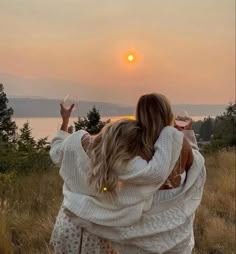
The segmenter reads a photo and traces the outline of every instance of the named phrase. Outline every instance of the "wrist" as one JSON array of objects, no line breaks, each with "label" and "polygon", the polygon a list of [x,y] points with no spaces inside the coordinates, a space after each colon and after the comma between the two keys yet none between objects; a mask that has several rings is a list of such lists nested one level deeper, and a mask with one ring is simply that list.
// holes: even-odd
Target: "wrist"
[{"label": "wrist", "polygon": [[62,118],[63,122],[63,124],[68,124],[69,122],[69,118]]},{"label": "wrist", "polygon": [[68,131],[69,119],[63,119],[62,126],[61,124],[61,129],[62,131],[66,131],[67,132]]}]

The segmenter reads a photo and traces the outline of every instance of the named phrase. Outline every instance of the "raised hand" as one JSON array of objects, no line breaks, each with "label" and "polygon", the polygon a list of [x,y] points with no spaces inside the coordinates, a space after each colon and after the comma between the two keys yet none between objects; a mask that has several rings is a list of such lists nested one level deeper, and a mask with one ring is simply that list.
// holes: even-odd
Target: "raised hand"
[{"label": "raised hand", "polygon": [[180,131],[187,130],[192,130],[192,119],[191,119],[188,124],[183,127],[177,125],[175,121],[174,123],[174,127]]},{"label": "raised hand", "polygon": [[68,120],[69,120],[69,119],[71,115],[71,113],[75,105],[76,104],[72,104],[68,109],[68,107],[64,107],[66,106],[62,103],[60,105],[60,110],[61,116],[63,120],[63,121]]},{"label": "raised hand", "polygon": [[189,120],[189,122],[184,128],[184,130],[192,130],[192,121],[193,123],[192,118],[190,122]]}]

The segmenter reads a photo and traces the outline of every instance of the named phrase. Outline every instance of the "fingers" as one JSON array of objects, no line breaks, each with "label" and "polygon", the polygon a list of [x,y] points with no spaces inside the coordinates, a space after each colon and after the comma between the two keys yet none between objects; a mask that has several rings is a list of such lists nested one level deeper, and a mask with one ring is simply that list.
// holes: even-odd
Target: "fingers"
[{"label": "fingers", "polygon": [[60,106],[61,110],[65,110],[65,107],[63,103],[60,103]]},{"label": "fingers", "polygon": [[75,104],[72,104],[69,109],[71,112],[73,108],[74,108]]},{"label": "fingers", "polygon": [[174,126],[177,130],[182,131],[183,129],[183,128],[177,125],[174,125]]},{"label": "fingers", "polygon": [[186,125],[184,129],[187,130],[191,130],[192,128],[192,122],[193,124],[192,118],[189,123]]},{"label": "fingers", "polygon": [[75,104],[72,104],[69,109],[65,107],[63,103],[60,103],[60,106],[61,110],[67,110],[72,111],[73,107],[74,109]]}]

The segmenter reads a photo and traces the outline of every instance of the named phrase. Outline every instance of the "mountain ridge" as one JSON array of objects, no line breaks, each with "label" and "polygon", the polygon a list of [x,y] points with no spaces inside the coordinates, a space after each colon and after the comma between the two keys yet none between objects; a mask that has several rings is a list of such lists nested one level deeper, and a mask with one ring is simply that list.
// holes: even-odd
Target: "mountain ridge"
[{"label": "mountain ridge", "polygon": [[[25,97],[27,98],[19,97],[15,98],[10,96],[9,101],[9,106],[13,107],[14,113],[14,117],[18,118],[31,117],[60,117],[59,107],[60,99],[38,98],[33,98]],[[78,111],[74,111],[72,116],[83,116],[87,115],[88,111],[94,106],[100,111],[101,116],[114,116],[129,115],[133,115],[135,111],[135,106],[128,105],[124,104],[111,103],[107,102],[85,101],[79,101],[78,106]],[[175,104],[172,109],[176,112],[177,111],[185,110],[192,116],[214,116],[222,114],[225,110],[226,105],[220,104]]]}]

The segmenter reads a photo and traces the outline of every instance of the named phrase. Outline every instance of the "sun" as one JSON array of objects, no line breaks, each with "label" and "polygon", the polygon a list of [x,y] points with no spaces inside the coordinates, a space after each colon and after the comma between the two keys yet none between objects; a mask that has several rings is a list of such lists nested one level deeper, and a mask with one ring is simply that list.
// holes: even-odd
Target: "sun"
[{"label": "sun", "polygon": [[135,58],[134,54],[128,54],[127,58],[128,62],[132,63],[133,61],[134,63]]},{"label": "sun", "polygon": [[139,52],[135,49],[131,49],[129,50],[129,49],[127,50],[122,52],[122,64],[126,65],[127,66],[131,66],[127,68],[132,68],[132,70],[134,66],[135,67],[138,63],[139,65],[140,60],[140,56]]}]

